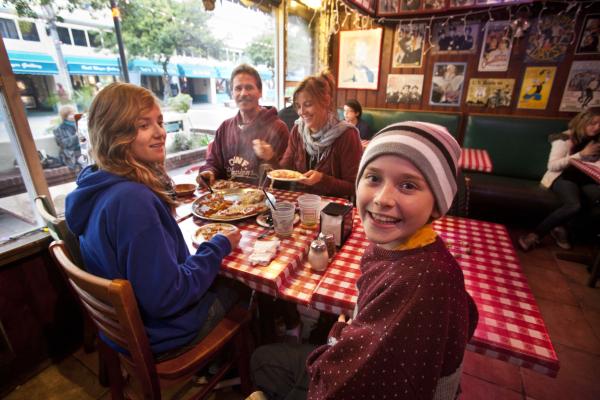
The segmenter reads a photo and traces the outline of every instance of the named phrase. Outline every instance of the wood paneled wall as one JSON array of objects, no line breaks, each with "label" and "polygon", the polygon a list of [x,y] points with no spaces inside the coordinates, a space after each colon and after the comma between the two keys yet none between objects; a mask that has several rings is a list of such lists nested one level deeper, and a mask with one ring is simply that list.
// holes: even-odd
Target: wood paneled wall
[{"label": "wood paneled wall", "polygon": [[[378,90],[337,89],[336,105],[341,108],[347,99],[355,98],[366,108],[383,108],[392,109],[461,112],[465,117],[468,113],[570,118],[576,114],[572,112],[559,112],[559,106],[572,62],[578,60],[600,60],[600,56],[582,55],[575,55],[574,51],[581,31],[585,15],[600,13],[600,1],[587,9],[583,8],[576,22],[576,40],[570,47],[564,59],[559,63],[524,63],[525,53],[528,42],[528,34],[523,37],[514,39],[508,72],[481,72],[477,71],[484,32],[479,28],[476,54],[434,54],[427,52],[423,57],[423,62],[421,68],[391,68],[392,60],[394,33],[397,23],[384,23],[383,41],[380,64],[379,86]],[[430,106],[429,101],[433,66],[437,62],[467,62],[462,98],[460,107],[438,106]],[[525,69],[529,66],[557,66],[557,72],[552,87],[546,110],[517,109],[518,97]],[[502,78],[515,79],[511,106],[494,108],[471,106],[466,105],[467,90],[470,78]],[[424,74],[423,92],[421,104],[386,104],[386,87],[389,74]],[[332,38],[330,65],[336,79],[339,53],[339,34]],[[556,14],[564,9],[566,5],[549,3],[543,15]],[[538,3],[531,6],[531,16],[529,20],[532,24],[543,5]],[[500,9],[492,14],[496,21],[508,19],[508,12]],[[436,14],[437,20],[433,23],[444,21],[449,14]],[[487,15],[480,18],[482,28],[488,19]],[[407,18],[402,22],[406,24],[411,20]],[[575,13],[571,9],[570,16]],[[536,27],[532,26],[528,33]]]}]

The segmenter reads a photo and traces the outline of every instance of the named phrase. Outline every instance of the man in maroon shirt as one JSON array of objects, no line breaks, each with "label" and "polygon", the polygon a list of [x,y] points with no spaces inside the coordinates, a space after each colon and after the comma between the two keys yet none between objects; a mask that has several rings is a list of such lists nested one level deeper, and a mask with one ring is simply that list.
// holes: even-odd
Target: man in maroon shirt
[{"label": "man in maroon shirt", "polygon": [[217,179],[225,179],[234,178],[251,183],[256,183],[259,178],[258,173],[259,166],[264,163],[278,162],[285,150],[288,142],[289,134],[286,124],[278,118],[277,111],[274,107],[259,106],[259,100],[262,95],[262,82],[259,74],[254,68],[246,64],[241,64],[233,70],[231,77],[232,95],[239,109],[237,115],[232,118],[225,120],[217,130],[207,158],[206,164],[201,167],[197,180],[201,185],[203,180],[212,184]]}]

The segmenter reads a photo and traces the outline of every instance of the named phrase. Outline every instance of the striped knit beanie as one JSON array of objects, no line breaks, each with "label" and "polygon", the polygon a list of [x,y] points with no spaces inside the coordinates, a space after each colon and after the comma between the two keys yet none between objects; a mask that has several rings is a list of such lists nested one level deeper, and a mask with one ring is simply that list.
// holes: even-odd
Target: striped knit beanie
[{"label": "striped knit beanie", "polygon": [[376,158],[383,155],[395,155],[411,161],[419,170],[426,180],[432,192],[439,212],[444,215],[450,208],[457,190],[457,165],[461,150],[459,145],[445,127],[431,123],[411,121],[407,121],[390,125],[378,132],[369,143],[362,156],[359,167],[356,184],[357,186],[366,166]]}]

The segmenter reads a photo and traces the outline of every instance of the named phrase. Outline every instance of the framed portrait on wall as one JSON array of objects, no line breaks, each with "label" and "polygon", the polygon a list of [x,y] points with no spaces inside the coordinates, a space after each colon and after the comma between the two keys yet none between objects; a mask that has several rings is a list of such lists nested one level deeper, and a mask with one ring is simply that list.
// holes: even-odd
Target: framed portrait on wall
[{"label": "framed portrait on wall", "polygon": [[600,14],[593,14],[589,15],[586,15],[576,49],[575,54],[600,54]]},{"label": "framed portrait on wall", "polygon": [[459,106],[460,104],[463,88],[464,78],[467,64],[454,62],[439,62],[434,64],[432,76],[432,83],[429,104],[442,106]]},{"label": "framed portrait on wall", "polygon": [[422,99],[422,92],[424,75],[420,74],[389,74],[386,91],[386,103],[393,104],[420,104]]},{"label": "framed portrait on wall", "polygon": [[338,88],[343,89],[362,89],[377,90],[378,86],[380,67],[380,58],[383,28],[377,28],[375,29],[353,31],[340,31],[339,50],[338,79]]},{"label": "framed portrait on wall", "polygon": [[399,0],[401,1],[401,5],[400,7],[401,11],[417,11],[421,9],[422,4],[422,0]]},{"label": "framed portrait on wall", "polygon": [[566,15],[547,15],[535,21],[533,26],[529,35],[525,61],[527,63],[552,62],[558,62],[562,61],[568,48],[573,40],[575,35],[573,19]]},{"label": "framed portrait on wall", "polygon": [[371,14],[374,14],[377,2],[377,0],[348,0],[348,2],[357,6],[362,9]]},{"label": "framed portrait on wall", "polygon": [[389,15],[398,14],[400,9],[400,1],[402,0],[378,0],[378,4],[377,13],[379,15]]},{"label": "framed portrait on wall", "polygon": [[478,71],[507,71],[509,63],[510,56],[512,49],[512,34],[507,21],[488,22],[481,48]]},{"label": "framed portrait on wall", "polygon": [[559,108],[559,111],[568,111],[579,112],[590,107],[595,107],[600,106],[600,61],[595,60],[593,61],[574,61],[571,66]]},{"label": "framed portrait on wall", "polygon": [[430,51],[435,54],[464,54],[477,52],[477,41],[480,24],[477,22],[470,22],[465,25],[464,23],[451,23],[446,25],[442,23],[434,25],[431,42],[433,46]]},{"label": "framed portrait on wall", "polygon": [[482,106],[491,108],[502,107],[510,107],[515,81],[514,79],[485,79],[473,78],[469,80],[469,86],[467,92],[466,104],[473,106]]},{"label": "framed portrait on wall", "polygon": [[446,0],[424,0],[423,3],[423,9],[428,11],[441,10],[445,8],[445,6]]},{"label": "framed portrait on wall", "polygon": [[448,3],[449,8],[458,8],[467,6],[471,6],[475,4],[475,0],[449,0]]},{"label": "framed portrait on wall", "polygon": [[527,67],[525,71],[521,86],[517,108],[522,109],[536,109],[541,110],[546,109],[557,67],[543,67]]},{"label": "framed portrait on wall", "polygon": [[392,68],[417,68],[422,66],[423,48],[425,41],[426,24],[422,23],[420,24],[399,24],[396,28],[394,35],[393,51],[392,56]]}]

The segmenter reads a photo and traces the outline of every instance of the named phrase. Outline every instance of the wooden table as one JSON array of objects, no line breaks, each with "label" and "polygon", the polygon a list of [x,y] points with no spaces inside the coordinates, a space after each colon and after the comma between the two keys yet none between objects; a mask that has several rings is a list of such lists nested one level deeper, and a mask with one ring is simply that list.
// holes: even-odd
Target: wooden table
[{"label": "wooden table", "polygon": [[462,148],[461,155],[458,162],[461,169],[466,170],[477,171],[482,172],[491,173],[493,168],[491,160],[489,155],[487,151],[483,149]]}]

